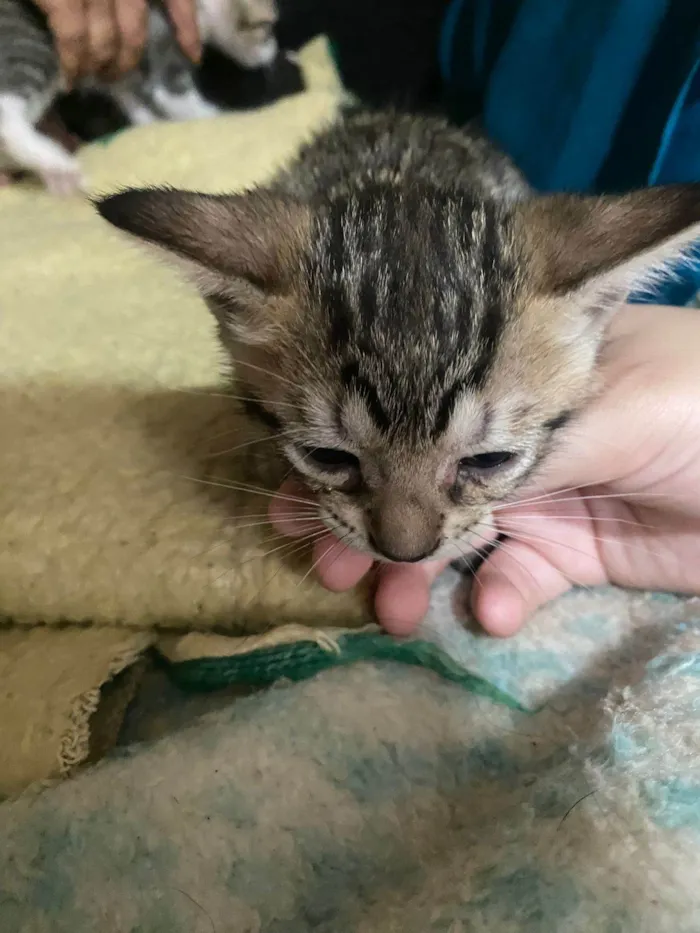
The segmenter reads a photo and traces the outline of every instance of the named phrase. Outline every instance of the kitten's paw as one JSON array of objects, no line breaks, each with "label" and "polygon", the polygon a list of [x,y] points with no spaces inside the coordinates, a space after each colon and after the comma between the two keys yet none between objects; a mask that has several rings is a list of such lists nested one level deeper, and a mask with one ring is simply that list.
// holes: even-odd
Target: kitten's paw
[{"label": "kitten's paw", "polygon": [[177,122],[212,118],[218,116],[223,112],[221,108],[206,99],[194,88],[182,93],[175,94],[162,87],[156,87],[153,91],[153,99],[159,109],[167,119]]},{"label": "kitten's paw", "polygon": [[84,192],[86,187],[85,179],[79,164],[75,162],[68,162],[63,165],[41,170],[39,174],[47,191],[54,195],[63,197],[72,196]]}]

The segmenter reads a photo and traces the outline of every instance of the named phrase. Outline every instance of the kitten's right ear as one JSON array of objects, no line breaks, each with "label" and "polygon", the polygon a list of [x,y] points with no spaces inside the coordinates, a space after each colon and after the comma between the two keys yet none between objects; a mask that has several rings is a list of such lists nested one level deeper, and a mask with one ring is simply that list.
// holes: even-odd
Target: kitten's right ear
[{"label": "kitten's right ear", "polygon": [[617,196],[596,197],[562,194],[541,196],[524,202],[516,209],[531,247],[534,275],[538,287],[545,294],[565,297],[580,304],[592,320],[604,318],[605,313],[624,300],[630,291],[654,282],[700,238],[700,183],[652,187]]},{"label": "kitten's right ear", "polygon": [[246,342],[263,342],[275,323],[271,313],[271,296],[285,294],[289,289],[307,240],[311,218],[307,207],[290,199],[263,191],[231,195],[215,195],[163,188],[127,189],[95,202],[96,209],[105,220],[144,243],[177,268],[197,287],[224,327]]}]

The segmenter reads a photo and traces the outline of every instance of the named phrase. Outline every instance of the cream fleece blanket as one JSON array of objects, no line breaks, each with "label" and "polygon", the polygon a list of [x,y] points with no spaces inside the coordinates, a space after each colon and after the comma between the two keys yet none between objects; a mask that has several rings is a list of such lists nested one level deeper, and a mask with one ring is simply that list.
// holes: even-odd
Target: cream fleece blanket
[{"label": "cream fleece blanket", "polygon": [[[311,637],[302,627],[355,627],[369,621],[367,602],[362,594],[332,594],[320,588],[309,571],[308,555],[295,550],[289,557],[264,517],[270,497],[206,484],[230,479],[274,488],[279,478],[265,464],[266,439],[259,442],[234,402],[224,396],[213,323],[203,303],[168,271],[122,242],[84,201],[55,199],[30,186],[0,191],[0,528],[0,616],[14,625],[99,624],[104,629],[99,637],[69,630],[21,635],[9,629],[0,639],[0,744],[13,767],[0,761],[0,790],[56,770],[56,746],[73,747],[72,726],[98,704],[94,692],[106,679],[129,666],[153,637],[152,629],[211,630],[272,640]],[[80,156],[95,192],[107,192],[129,184],[165,183],[214,191],[241,189],[267,179],[315,129],[334,116],[341,94],[323,44],[316,43],[302,55],[308,90],[263,110],[189,124],[163,124],[132,130],[84,150]],[[16,761],[36,753],[43,763],[26,776]],[[88,753],[61,754],[60,771]],[[196,652],[191,638],[180,648],[170,640],[170,652]],[[218,641],[215,651],[239,651],[242,644]],[[266,635],[272,625],[298,627]],[[29,727],[21,710],[33,709]],[[116,625],[140,629],[130,636]],[[48,724],[59,709],[59,725]]]},{"label": "cream fleece blanket", "polygon": [[[219,378],[221,357],[204,303],[168,271],[135,251],[105,226],[87,202],[59,201],[35,190],[16,188],[0,195],[0,241],[3,245],[0,395],[3,440],[0,455],[0,611],[17,623],[88,622],[259,630],[275,618],[316,623],[323,617],[358,619],[357,600],[325,593],[310,577],[302,581],[305,563],[258,559],[272,548],[270,526],[252,524],[265,518],[266,496],[232,494],[202,482],[208,479],[260,481],[265,441],[232,451],[254,438],[236,403],[215,394],[226,391]],[[84,151],[83,162],[96,191],[106,192],[128,184],[166,183],[215,191],[240,189],[265,179],[337,108],[337,91],[311,90],[263,111],[192,124],[165,124],[132,131]]]}]

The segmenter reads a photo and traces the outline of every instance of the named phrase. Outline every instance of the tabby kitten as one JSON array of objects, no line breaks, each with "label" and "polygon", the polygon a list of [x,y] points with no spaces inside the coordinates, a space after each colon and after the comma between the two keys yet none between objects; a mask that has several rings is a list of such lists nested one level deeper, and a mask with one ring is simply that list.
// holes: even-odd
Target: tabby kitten
[{"label": "tabby kitten", "polygon": [[480,545],[494,505],[510,497],[550,450],[556,430],[591,397],[597,355],[610,315],[653,268],[676,257],[700,232],[700,185],[658,187],[613,197],[534,196],[510,162],[478,135],[453,129],[438,119],[361,112],[348,114],[303,150],[295,163],[269,186],[246,193],[215,196],[175,190],[127,190],[98,202],[97,209],[108,222],[157,248],[189,276],[212,309],[245,395],[255,397],[254,410],[278,435],[281,453],[317,494],[320,516],[344,541],[381,559],[406,562],[459,555]]},{"label": "tabby kitten", "polygon": [[[59,62],[45,18],[30,0],[0,0],[0,168],[23,169],[38,175],[51,193],[73,194],[84,184],[78,161],[59,144],[41,133],[36,126],[62,88]],[[98,86],[115,101],[132,123],[143,124],[159,119],[184,120],[212,116],[220,111],[199,93],[194,80],[192,66],[178,47],[166,18],[158,6],[153,4],[150,11],[148,44],[140,67],[118,82]],[[277,46],[272,31],[277,19],[275,0],[196,0],[201,37],[245,67],[254,68],[270,64],[276,56]]]}]

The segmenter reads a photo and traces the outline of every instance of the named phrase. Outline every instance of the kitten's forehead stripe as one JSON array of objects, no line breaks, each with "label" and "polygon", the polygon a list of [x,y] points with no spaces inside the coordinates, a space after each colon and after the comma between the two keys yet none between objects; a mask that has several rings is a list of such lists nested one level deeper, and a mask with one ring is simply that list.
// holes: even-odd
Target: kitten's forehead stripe
[{"label": "kitten's forehead stripe", "polygon": [[480,241],[479,262],[473,273],[479,278],[483,303],[480,316],[474,318],[473,345],[477,348],[475,357],[467,378],[468,383],[475,388],[482,388],[492,368],[505,324],[505,307],[503,290],[499,283],[499,275],[512,283],[516,273],[512,259],[503,248],[502,237],[503,228],[498,228],[494,212],[487,212],[481,214],[478,225],[474,222],[474,229],[479,231]]},{"label": "kitten's forehead stripe", "polygon": [[364,401],[368,412],[378,428],[386,433],[391,427],[391,420],[385,411],[379,399],[377,390],[371,382],[360,374],[358,363],[353,363],[345,366],[341,374],[341,379],[347,391],[357,393]]},{"label": "kitten's forehead stripe", "polygon": [[313,266],[310,270],[312,282],[319,292],[319,299],[328,310],[330,322],[329,340],[333,348],[343,347],[350,339],[352,327],[352,316],[343,285],[344,228],[342,215],[336,212],[327,218],[325,231],[326,245],[325,251],[327,267],[324,274],[320,274],[320,270]]},{"label": "kitten's forehead stripe", "polygon": [[454,384],[445,394],[442,399],[438,408],[433,427],[431,436],[436,439],[446,431],[453,413],[457,399],[460,393],[464,391],[465,385],[464,381]]},{"label": "kitten's forehead stripe", "polygon": [[452,403],[444,397],[452,384],[482,388],[493,364],[506,322],[503,306],[512,303],[514,282],[507,231],[497,204],[466,192],[425,190],[419,185],[406,189],[377,184],[334,198],[317,217],[308,259],[312,289],[325,318],[330,349],[342,366],[352,364],[355,388],[364,400],[378,428],[429,437],[446,429]]}]

